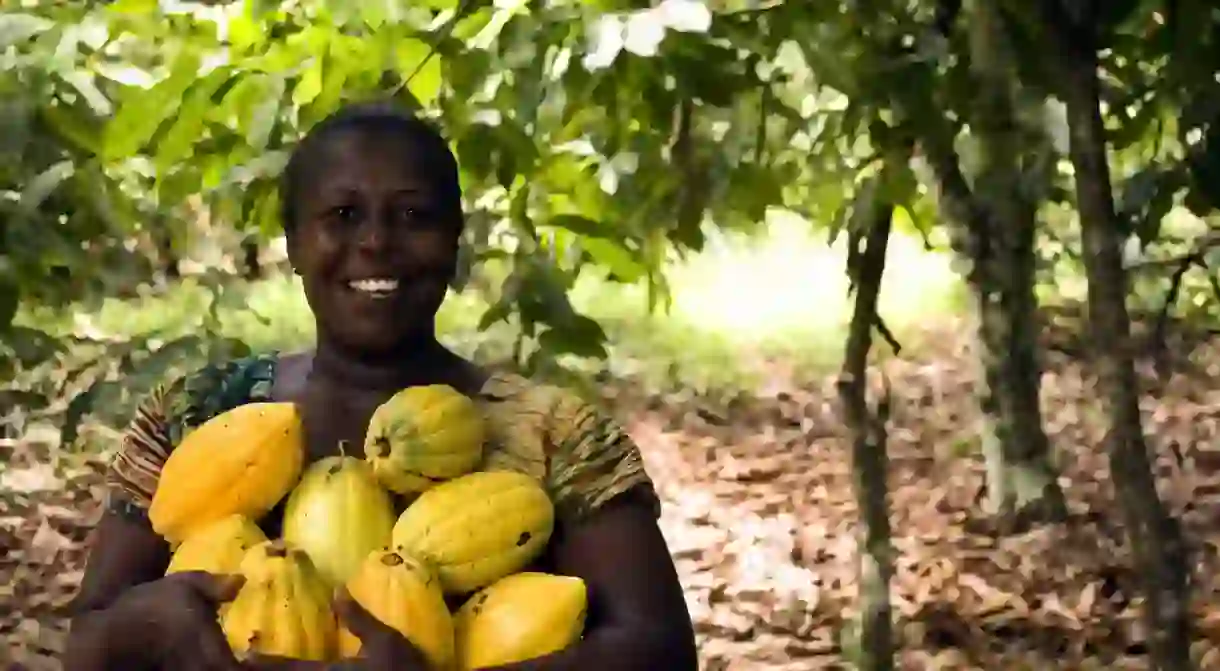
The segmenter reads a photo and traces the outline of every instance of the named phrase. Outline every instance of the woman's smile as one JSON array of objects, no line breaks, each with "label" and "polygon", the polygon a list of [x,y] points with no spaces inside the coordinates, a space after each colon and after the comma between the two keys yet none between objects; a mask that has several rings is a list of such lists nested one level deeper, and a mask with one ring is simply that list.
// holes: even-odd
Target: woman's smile
[{"label": "woman's smile", "polygon": [[354,280],[347,282],[347,287],[363,297],[375,300],[385,300],[393,297],[398,293],[399,281],[393,278],[379,277]]}]

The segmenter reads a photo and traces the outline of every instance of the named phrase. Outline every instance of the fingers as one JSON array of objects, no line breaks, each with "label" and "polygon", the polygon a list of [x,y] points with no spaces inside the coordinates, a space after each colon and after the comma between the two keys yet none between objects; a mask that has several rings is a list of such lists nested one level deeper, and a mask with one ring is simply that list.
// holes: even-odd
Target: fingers
[{"label": "fingers", "polygon": [[219,671],[239,671],[242,667],[233,653],[218,623],[213,620],[209,622],[210,626],[201,627],[199,643],[200,651],[199,657],[204,663],[203,668]]},{"label": "fingers", "polygon": [[253,653],[246,658],[241,667],[251,671],[295,671],[306,668],[308,665],[299,660],[276,656]]},{"label": "fingers", "polygon": [[223,575],[213,574],[202,571],[193,571],[177,574],[178,578],[187,583],[201,596],[213,605],[217,605],[230,601],[235,598],[245,581],[245,577],[238,575]]},{"label": "fingers", "polygon": [[[234,655],[217,622],[202,615],[192,618],[193,625],[186,629],[182,640],[167,651],[167,657],[162,663],[164,668],[172,668],[178,671],[239,671],[243,668]],[[186,626],[188,620],[181,623]]]},{"label": "fingers", "polygon": [[344,660],[332,662],[320,662],[294,659],[267,655],[253,654],[244,661],[241,668],[248,671],[354,671],[364,668],[357,662],[353,660]]},{"label": "fingers", "polygon": [[345,626],[362,641],[369,637],[373,636],[383,629],[385,626],[359,605],[344,588],[339,588],[336,592],[333,603],[333,609]]},{"label": "fingers", "polygon": [[428,668],[427,659],[419,649],[408,639],[397,631],[380,621],[358,604],[345,589],[341,588],[336,593],[334,599],[334,610],[344,625],[362,641],[361,657],[369,661],[371,666],[378,668],[389,668],[390,660],[397,660],[395,668]]}]

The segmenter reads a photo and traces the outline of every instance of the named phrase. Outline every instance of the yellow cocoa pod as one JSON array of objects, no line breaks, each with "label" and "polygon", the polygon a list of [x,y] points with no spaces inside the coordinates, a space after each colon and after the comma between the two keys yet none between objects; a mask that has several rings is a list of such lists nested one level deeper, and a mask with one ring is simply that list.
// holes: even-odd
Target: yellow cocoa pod
[{"label": "yellow cocoa pod", "polygon": [[485,430],[484,419],[480,409],[474,401],[447,385],[429,385],[404,389],[377,408],[371,418],[364,446],[365,454],[377,477],[386,488],[398,494],[409,495],[424,491],[437,483],[467,474],[475,469],[482,459]]},{"label": "yellow cocoa pod", "polygon": [[149,511],[149,518],[154,530],[175,546],[183,541],[193,530],[232,514],[241,514],[257,521],[287,495],[300,475],[304,459],[304,450],[298,413],[292,403],[251,403],[222,413],[189,432],[163,465]]},{"label": "yellow cocoa pod", "polygon": [[204,571],[215,574],[235,574],[239,572],[242,559],[249,549],[269,540],[254,521],[243,515],[234,514],[203,526],[187,537],[175,551],[165,574],[190,571]]},{"label": "yellow cocoa pod", "polygon": [[486,586],[525,567],[544,550],[554,528],[554,509],[548,494],[536,480],[524,474],[508,471],[475,472],[452,480],[427,490],[403,512],[393,528],[392,542],[395,549],[419,558],[435,568],[446,594],[465,594]]},{"label": "yellow cocoa pod", "polygon": [[[346,586],[353,599],[371,615],[403,635],[423,652],[433,669],[449,671],[452,667],[454,658],[454,641],[453,620],[434,572],[423,563],[407,555],[387,550],[372,552]],[[340,624],[340,655],[346,658],[358,657],[361,645],[359,639]]]},{"label": "yellow cocoa pod", "polygon": [[587,608],[586,584],[579,578],[532,572],[524,572],[508,576],[475,594],[459,608],[455,616],[455,641],[459,671],[508,665],[544,656],[565,649],[580,639],[583,633]]},{"label": "yellow cocoa pod", "polygon": [[333,610],[330,590],[307,556],[301,551],[289,548],[280,539],[255,546],[243,558],[240,571],[247,580],[221,617],[222,628],[234,653],[244,659],[251,652],[303,660],[330,661],[336,658],[338,626]]},{"label": "yellow cocoa pod", "polygon": [[283,538],[290,546],[305,551],[324,578],[333,586],[343,585],[371,552],[388,546],[395,517],[393,503],[388,493],[381,487],[368,464],[354,457],[338,456],[322,459],[307,468],[299,483],[288,497],[283,518]]}]

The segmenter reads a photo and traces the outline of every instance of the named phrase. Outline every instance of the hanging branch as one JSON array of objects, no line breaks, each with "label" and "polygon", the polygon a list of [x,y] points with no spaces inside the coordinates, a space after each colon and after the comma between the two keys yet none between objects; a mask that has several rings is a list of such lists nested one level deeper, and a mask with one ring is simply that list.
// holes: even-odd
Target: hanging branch
[{"label": "hanging branch", "polygon": [[[849,282],[848,295],[859,292],[861,284],[869,279],[870,264],[879,263],[884,266],[884,249],[888,244],[889,228],[892,224],[892,205],[881,209],[876,205],[882,177],[878,177],[866,184],[855,199],[848,232],[849,236],[846,265]],[[902,346],[889,326],[877,311],[874,301],[870,328],[874,328],[896,356],[902,352]],[[877,234],[878,217],[888,217],[884,239],[876,240],[869,236]],[[880,261],[870,254],[881,253]],[[866,246],[862,251],[861,242]],[[879,247],[882,251],[876,252]]]},{"label": "hanging branch", "polygon": [[1157,315],[1154,327],[1148,345],[1152,353],[1157,372],[1163,379],[1172,372],[1172,365],[1169,359],[1169,349],[1167,340],[1171,309],[1177,303],[1185,275],[1192,267],[1198,267],[1207,272],[1215,298],[1220,302],[1220,283],[1210,271],[1207,256],[1212,249],[1220,245],[1220,232],[1212,232],[1196,242],[1191,251],[1177,258],[1141,264],[1134,267],[1146,267],[1154,265],[1174,264],[1174,270],[1170,278],[1170,284]]},{"label": "hanging branch", "polygon": [[390,96],[396,96],[404,90],[409,90],[408,85],[413,78],[418,75],[437,53],[442,42],[450,37],[459,22],[476,11],[490,5],[489,0],[462,0],[454,10],[453,14],[437,32],[424,57],[389,93]]}]

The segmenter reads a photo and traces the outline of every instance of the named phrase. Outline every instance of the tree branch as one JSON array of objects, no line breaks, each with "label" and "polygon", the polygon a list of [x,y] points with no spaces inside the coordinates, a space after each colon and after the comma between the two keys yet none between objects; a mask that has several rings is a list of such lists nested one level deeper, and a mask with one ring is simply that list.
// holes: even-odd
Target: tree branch
[{"label": "tree branch", "polygon": [[[1159,261],[1158,265],[1173,263],[1177,264],[1170,278],[1170,286],[1159,309],[1153,330],[1149,336],[1149,345],[1157,372],[1162,378],[1166,378],[1172,371],[1167,340],[1171,309],[1178,301],[1183,280],[1187,272],[1193,267],[1199,267],[1206,271],[1211,271],[1206,257],[1213,248],[1220,246],[1220,231],[1213,231],[1197,241],[1190,252],[1174,259]],[[1220,301],[1220,283],[1208,273],[1216,299]],[[1145,268],[1148,264],[1139,264]]]}]

